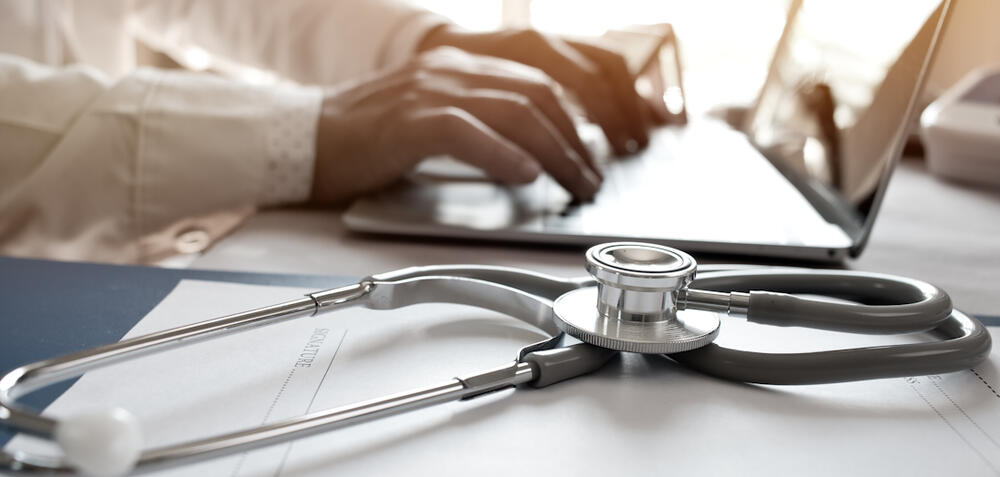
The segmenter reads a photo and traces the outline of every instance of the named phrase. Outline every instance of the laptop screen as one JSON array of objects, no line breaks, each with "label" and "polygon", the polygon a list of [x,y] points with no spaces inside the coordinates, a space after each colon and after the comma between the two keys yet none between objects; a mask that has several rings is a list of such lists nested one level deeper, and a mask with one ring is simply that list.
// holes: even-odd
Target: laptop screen
[{"label": "laptop screen", "polygon": [[865,237],[894,161],[901,150],[910,117],[911,104],[919,93],[925,65],[931,55],[943,10],[941,0],[903,0],[872,2],[865,0],[801,0],[792,3],[786,27],[756,104],[747,117],[744,128],[753,143],[813,201],[824,202],[827,210],[828,219],[842,224],[858,243]]}]

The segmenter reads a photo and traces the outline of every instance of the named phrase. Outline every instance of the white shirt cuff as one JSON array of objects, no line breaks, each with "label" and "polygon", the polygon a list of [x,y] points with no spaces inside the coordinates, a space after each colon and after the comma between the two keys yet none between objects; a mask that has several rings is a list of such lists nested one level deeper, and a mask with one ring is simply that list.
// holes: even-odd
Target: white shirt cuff
[{"label": "white shirt cuff", "polygon": [[266,142],[267,167],[259,201],[263,206],[303,202],[309,199],[312,187],[315,158],[315,143],[322,96],[318,88],[287,88],[274,95],[274,113],[268,126]]}]

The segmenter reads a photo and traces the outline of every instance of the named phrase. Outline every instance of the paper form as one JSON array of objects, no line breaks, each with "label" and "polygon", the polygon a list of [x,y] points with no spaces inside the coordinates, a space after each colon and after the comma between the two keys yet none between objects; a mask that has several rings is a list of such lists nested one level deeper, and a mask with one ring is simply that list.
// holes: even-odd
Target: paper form
[{"label": "paper form", "polygon": [[[255,451],[180,467],[154,475],[268,476],[353,475],[608,475],[1000,475],[1000,358],[995,350],[990,360],[975,369],[942,375],[799,387],[756,386],[721,381],[694,373],[664,358],[624,355],[597,373],[543,389],[506,390],[469,401],[450,403]],[[465,306],[421,305],[394,311],[345,310],[284,323],[143,358],[87,374],[45,411],[49,416],[64,416],[80,410],[120,405],[134,412],[142,424],[147,447],[248,427],[434,383],[511,361],[519,347],[543,338],[541,333],[515,319]],[[310,290],[211,282],[184,281],[129,333],[128,337],[297,297]],[[719,343],[775,351],[793,351],[888,342],[893,338],[857,336],[748,325],[739,320],[725,319]],[[40,440],[17,436],[7,449],[58,452]]]}]

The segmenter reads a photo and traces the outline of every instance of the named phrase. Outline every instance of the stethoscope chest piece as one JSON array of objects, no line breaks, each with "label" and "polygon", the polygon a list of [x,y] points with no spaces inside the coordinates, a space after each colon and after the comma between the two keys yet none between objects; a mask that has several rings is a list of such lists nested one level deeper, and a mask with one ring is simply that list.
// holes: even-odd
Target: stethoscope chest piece
[{"label": "stethoscope chest piece", "polygon": [[586,254],[586,268],[597,282],[597,286],[574,290],[557,298],[554,303],[555,324],[563,331],[587,343],[620,351],[644,353],[674,353],[696,349],[712,342],[718,334],[720,321],[716,313],[693,311],[677,314],[678,295],[694,280],[697,264],[691,256],[673,248],[645,243],[617,242],[593,246]]}]

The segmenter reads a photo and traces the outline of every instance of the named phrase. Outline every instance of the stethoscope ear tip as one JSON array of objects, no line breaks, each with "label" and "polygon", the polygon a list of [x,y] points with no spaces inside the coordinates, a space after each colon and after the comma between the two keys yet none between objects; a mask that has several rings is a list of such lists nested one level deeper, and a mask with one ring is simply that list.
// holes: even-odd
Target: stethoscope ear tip
[{"label": "stethoscope ear tip", "polygon": [[142,438],[139,423],[132,413],[119,407],[83,413],[59,420],[54,433],[55,440],[61,448],[69,465],[84,475],[98,477],[108,477],[125,475],[133,470],[142,452]]}]

